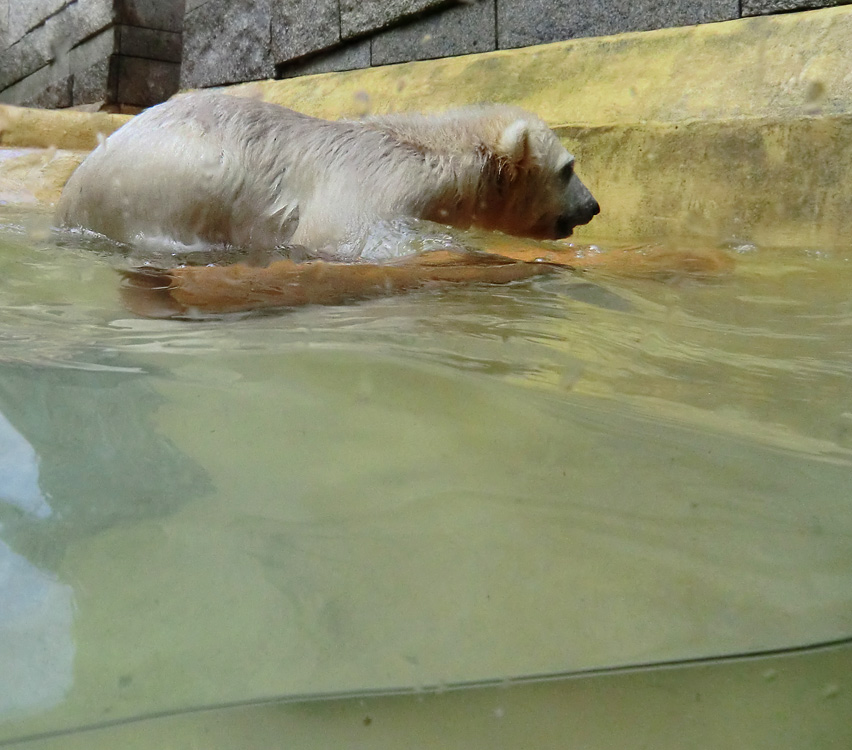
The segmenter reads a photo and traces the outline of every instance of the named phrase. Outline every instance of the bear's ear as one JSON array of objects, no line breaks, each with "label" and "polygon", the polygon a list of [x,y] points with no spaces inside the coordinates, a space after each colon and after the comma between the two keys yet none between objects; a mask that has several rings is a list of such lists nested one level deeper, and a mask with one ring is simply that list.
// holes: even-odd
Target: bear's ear
[{"label": "bear's ear", "polygon": [[517,119],[504,129],[499,138],[497,145],[497,151],[498,155],[519,166],[527,163],[531,157],[531,148],[529,123],[522,119]]}]

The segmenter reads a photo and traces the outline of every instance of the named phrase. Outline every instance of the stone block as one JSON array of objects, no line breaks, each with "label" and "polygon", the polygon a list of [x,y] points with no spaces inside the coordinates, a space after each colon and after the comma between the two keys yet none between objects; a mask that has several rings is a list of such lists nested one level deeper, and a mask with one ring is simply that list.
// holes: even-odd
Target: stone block
[{"label": "stone block", "polygon": [[0,53],[0,90],[27,77],[48,64],[63,60],[74,46],[112,25],[113,13],[112,0],[77,0],[25,35],[14,44]]},{"label": "stone block", "polygon": [[585,3],[558,3],[551,0],[499,0],[497,14],[498,48],[503,49],[532,45],[581,37],[602,36],[631,31],[639,31],[727,20],[739,17],[739,0],[677,0],[673,3],[659,0],[591,0]]},{"label": "stone block", "polygon": [[269,78],[275,74],[271,53],[271,0],[209,0],[185,16],[183,35],[183,63],[181,75],[181,87],[202,87]]},{"label": "stone block", "polygon": [[63,108],[71,106],[73,101],[72,94],[72,88],[73,76],[67,76],[40,88],[32,96],[22,99],[19,103],[23,106],[39,108]]},{"label": "stone block", "polygon": [[182,33],[131,26],[118,26],[119,42],[118,47],[120,54],[128,56],[167,61],[180,63],[182,58]]},{"label": "stone block", "polygon": [[52,84],[55,80],[50,66],[44,66],[25,78],[4,89],[0,89],[0,103],[18,105],[37,97],[40,91]]},{"label": "stone block", "polygon": [[115,84],[116,72],[116,64],[110,56],[73,75],[72,100],[73,105],[89,104],[100,102],[113,103],[116,99],[116,88]]},{"label": "stone block", "polygon": [[10,4],[10,0],[0,0],[0,50],[3,50],[12,43],[9,27]]},{"label": "stone block", "polygon": [[112,56],[117,50],[116,27],[110,27],[74,47],[67,56],[68,65],[70,72],[75,73],[85,71],[93,65]]},{"label": "stone block", "polygon": [[354,36],[361,35],[387,27],[407,18],[448,4],[447,0],[339,0],[340,8],[340,22],[341,38],[346,39]]},{"label": "stone block", "polygon": [[353,42],[332,51],[301,60],[279,66],[276,77],[281,78],[288,78],[319,73],[350,70],[370,67],[370,39]]},{"label": "stone block", "polygon": [[42,23],[48,18],[56,13],[66,5],[66,0],[7,0],[6,4],[7,22],[7,44],[11,45],[20,39],[29,31]]},{"label": "stone block", "polygon": [[847,4],[852,0],[742,0],[742,16],[750,16],[771,14],[799,10],[805,10]]},{"label": "stone block", "polygon": [[53,58],[53,54],[49,40],[45,34],[33,34],[23,38],[0,53],[0,92],[49,64]]},{"label": "stone block", "polygon": [[46,22],[45,26],[53,40],[54,45],[58,48],[67,50],[88,39],[101,30],[110,27],[114,24],[114,9],[113,0],[79,0],[69,4],[59,13],[53,16]]},{"label": "stone block", "polygon": [[[71,81],[72,95],[73,100],[73,82],[77,74],[87,70],[100,61],[109,60],[116,48],[114,28],[110,27],[96,34],[56,59],[52,64],[44,65],[0,92],[0,101],[16,104],[33,101],[47,102],[48,99],[40,98],[42,90],[52,89],[49,95],[61,100],[61,88],[51,88],[67,79]],[[60,106],[58,103],[50,106]]]},{"label": "stone block", "polygon": [[496,50],[495,11],[495,0],[477,0],[466,4],[451,6],[443,11],[418,18],[402,26],[392,28],[380,33],[372,38],[371,57],[372,66],[415,60],[431,59]]},{"label": "stone block", "polygon": [[119,55],[117,59],[117,99],[119,103],[143,107],[147,107],[164,101],[177,92],[180,84],[180,64],[163,61],[123,56]]},{"label": "stone block", "polygon": [[115,0],[117,22],[126,25],[177,32],[182,31],[185,9],[184,0]]},{"label": "stone block", "polygon": [[340,42],[340,21],[338,0],[280,0],[273,5],[271,29],[273,61],[278,63],[299,58],[336,45]]},{"label": "stone block", "polygon": [[208,2],[210,0],[185,0],[185,4],[184,15],[186,15],[193,11],[200,6]]}]

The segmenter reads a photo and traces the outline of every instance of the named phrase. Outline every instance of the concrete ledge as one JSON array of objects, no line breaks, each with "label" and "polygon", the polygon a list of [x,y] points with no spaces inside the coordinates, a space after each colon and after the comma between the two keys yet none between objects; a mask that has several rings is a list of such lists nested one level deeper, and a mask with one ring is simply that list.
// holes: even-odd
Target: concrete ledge
[{"label": "concrete ledge", "polygon": [[62,187],[76,168],[89,152],[37,148],[35,149],[0,149],[0,205],[35,206],[54,205],[59,199]]},{"label": "concrete ledge", "polygon": [[28,108],[0,104],[0,148],[51,148],[89,150],[94,149],[98,142],[98,138],[112,133],[128,120],[130,116],[102,113],[91,113],[69,110],[54,111]]}]

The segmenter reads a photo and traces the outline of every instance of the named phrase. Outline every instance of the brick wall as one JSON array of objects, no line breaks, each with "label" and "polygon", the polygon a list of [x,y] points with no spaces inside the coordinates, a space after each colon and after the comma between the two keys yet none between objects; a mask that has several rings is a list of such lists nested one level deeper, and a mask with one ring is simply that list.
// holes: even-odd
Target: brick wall
[{"label": "brick wall", "polygon": [[184,0],[0,0],[0,102],[42,107],[63,107],[85,104],[100,104],[115,108],[149,106],[177,92],[180,77]]}]

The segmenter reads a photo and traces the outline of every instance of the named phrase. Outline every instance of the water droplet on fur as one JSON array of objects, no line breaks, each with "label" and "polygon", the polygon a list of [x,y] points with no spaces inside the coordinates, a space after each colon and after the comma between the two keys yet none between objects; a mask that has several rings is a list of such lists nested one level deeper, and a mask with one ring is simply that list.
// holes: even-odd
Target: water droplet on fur
[{"label": "water droplet on fur", "polygon": [[747,254],[757,252],[758,248],[754,243],[748,242],[742,242],[736,244],[731,248],[733,252],[740,254]]}]

